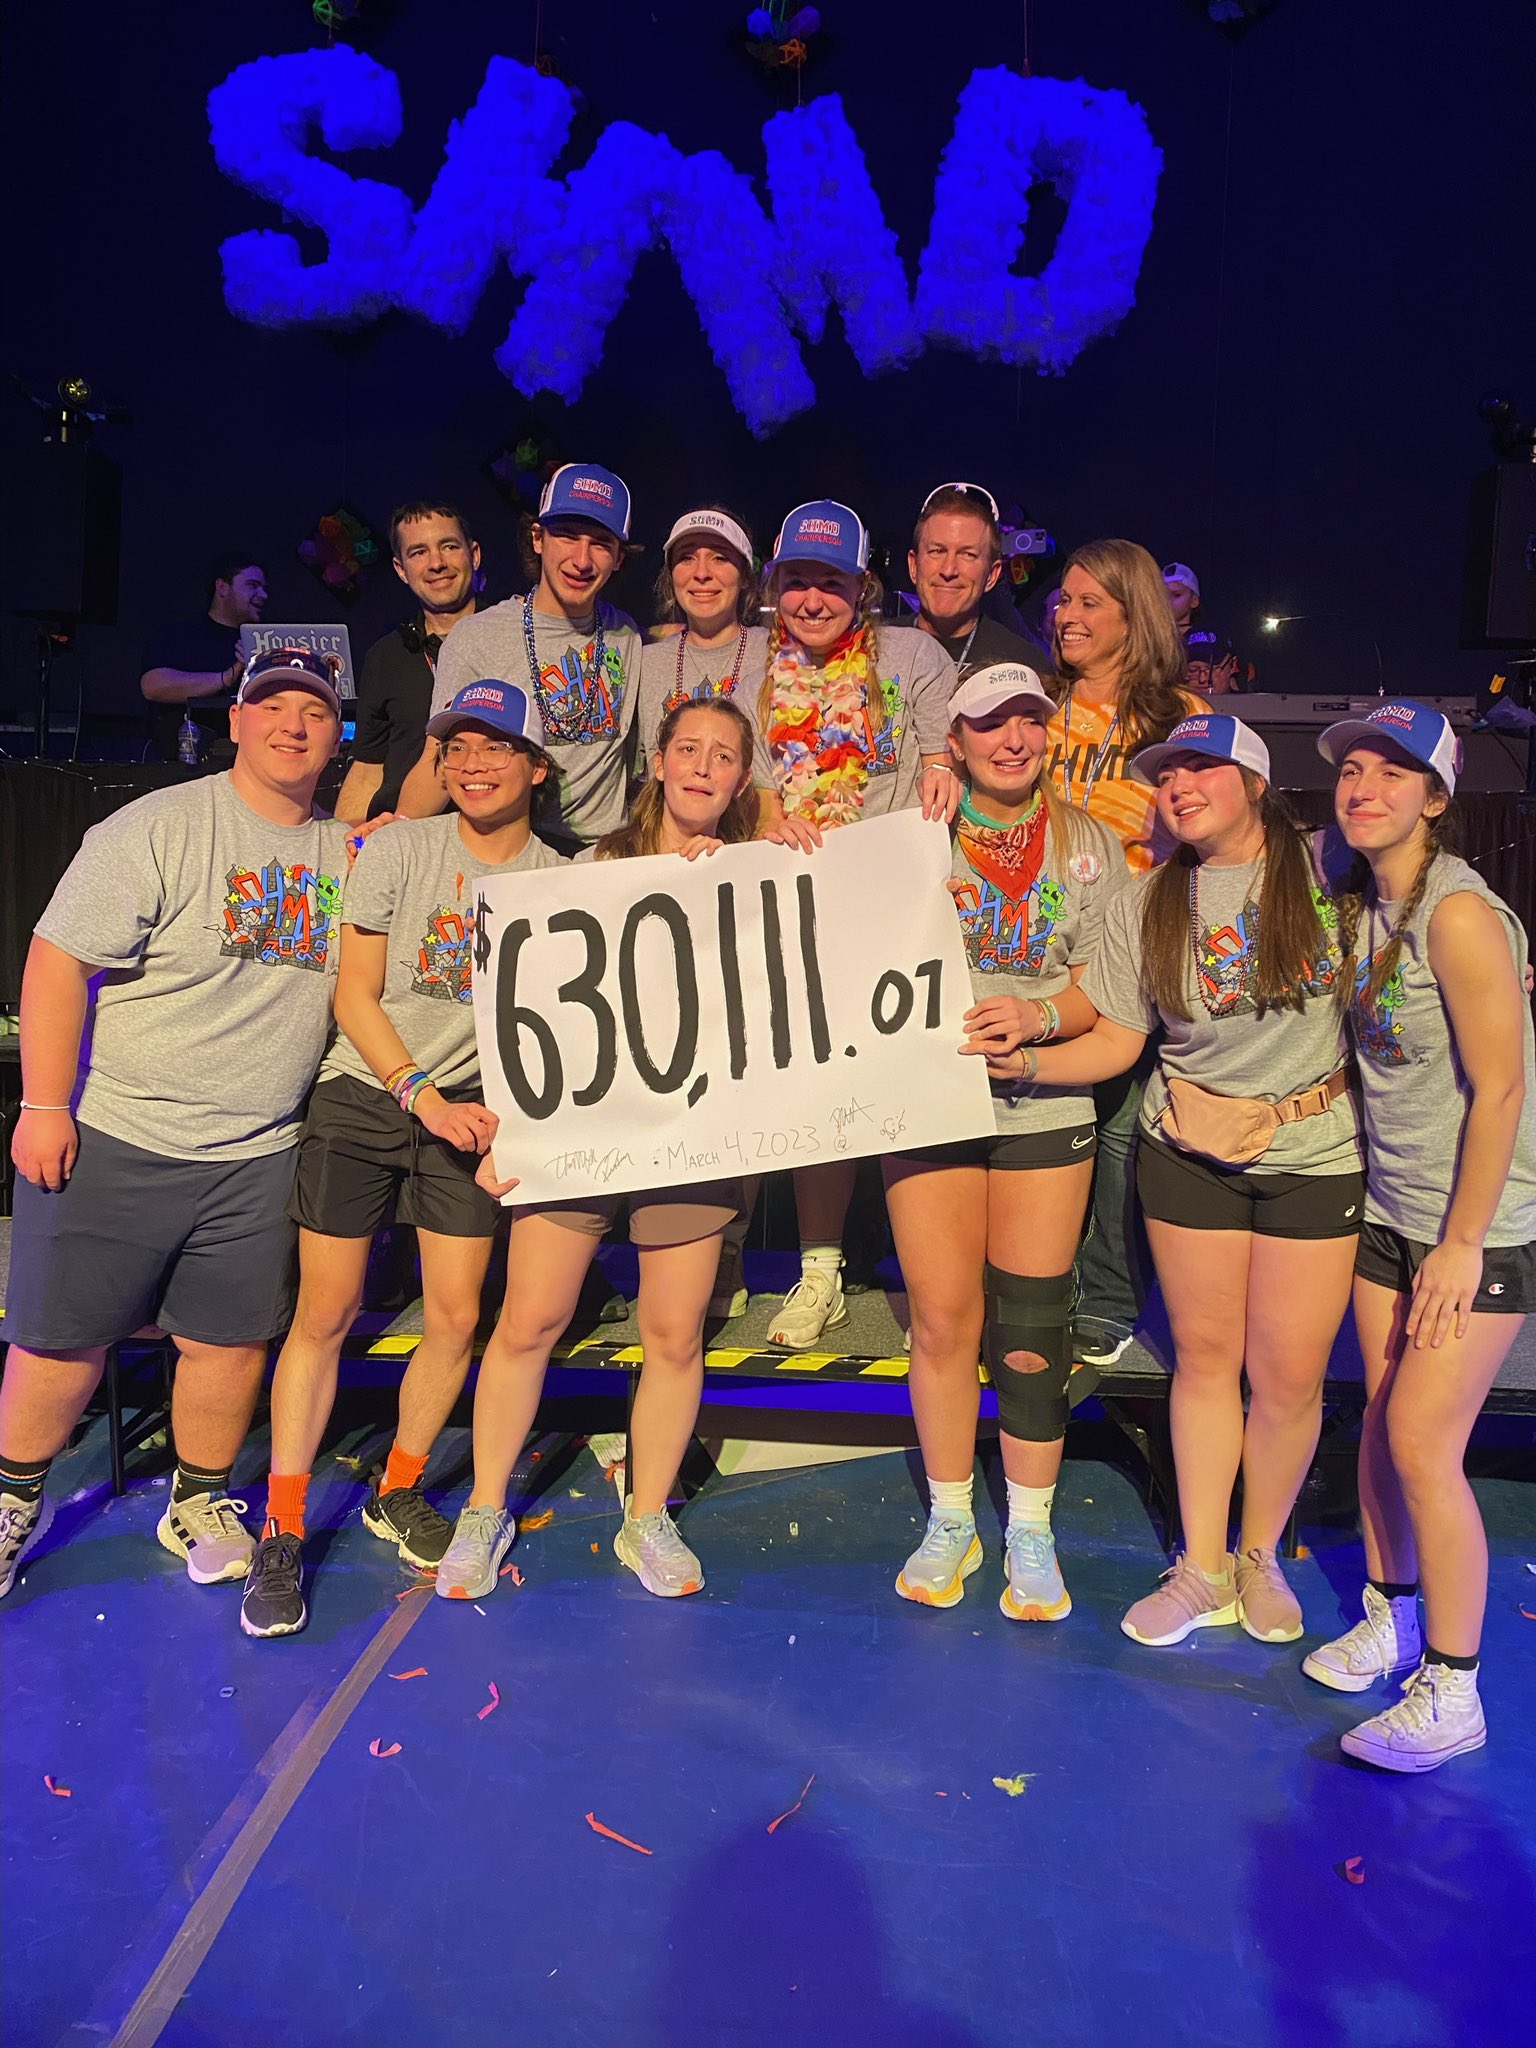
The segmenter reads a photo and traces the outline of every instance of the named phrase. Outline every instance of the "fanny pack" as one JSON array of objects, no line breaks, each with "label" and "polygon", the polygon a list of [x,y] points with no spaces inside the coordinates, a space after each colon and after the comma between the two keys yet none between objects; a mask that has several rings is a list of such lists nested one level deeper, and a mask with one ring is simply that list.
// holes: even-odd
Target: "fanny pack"
[{"label": "fanny pack", "polygon": [[1249,1098],[1220,1096],[1180,1076],[1167,1079],[1168,1100],[1157,1121],[1158,1134],[1177,1148],[1225,1165],[1244,1166],[1263,1156],[1279,1127],[1326,1113],[1349,1086],[1350,1070],[1346,1064],[1319,1084],[1272,1103]]}]

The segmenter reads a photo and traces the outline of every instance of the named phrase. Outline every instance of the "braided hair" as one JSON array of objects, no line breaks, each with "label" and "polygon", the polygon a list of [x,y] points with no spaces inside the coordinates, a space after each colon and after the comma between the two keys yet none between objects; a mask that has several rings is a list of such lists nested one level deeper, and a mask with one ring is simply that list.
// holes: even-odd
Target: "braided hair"
[{"label": "braided hair", "polygon": [[[866,571],[861,585],[857,614],[857,636],[847,651],[863,653],[869,665],[867,708],[872,734],[882,733],[889,719],[884,694],[879,685],[879,624],[885,591],[874,573]],[[776,608],[769,630],[764,676],[758,703],[758,722],[765,735],[773,723],[773,668],[787,641],[791,638],[780,610]]]},{"label": "braided hair", "polygon": [[[1360,993],[1360,1007],[1367,1013],[1373,1012],[1399,963],[1403,938],[1422,903],[1437,858],[1452,851],[1455,829],[1448,807],[1438,814],[1423,814],[1424,844],[1417,875],[1404,898],[1385,944],[1373,955],[1369,976]],[[1340,1009],[1347,1009],[1355,994],[1361,921],[1378,900],[1372,869],[1363,855],[1357,853],[1345,875],[1334,890],[1341,961],[1336,996]],[[1445,784],[1433,770],[1426,770],[1431,794],[1445,794]]]}]

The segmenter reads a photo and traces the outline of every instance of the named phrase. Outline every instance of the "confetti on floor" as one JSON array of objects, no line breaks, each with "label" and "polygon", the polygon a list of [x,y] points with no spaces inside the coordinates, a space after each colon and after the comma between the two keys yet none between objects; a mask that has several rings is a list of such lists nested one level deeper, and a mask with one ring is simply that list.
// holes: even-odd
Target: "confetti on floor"
[{"label": "confetti on floor", "polygon": [[537,1514],[520,1518],[518,1522],[519,1531],[525,1533],[539,1530],[551,1524],[555,1518],[555,1510],[549,1509]]},{"label": "confetti on floor", "polygon": [[611,1829],[596,1819],[594,1812],[588,1812],[585,1818],[588,1825],[595,1833],[647,1857],[653,1854],[652,1850]]},{"label": "confetti on floor", "polygon": [[1346,1881],[1353,1885],[1363,1885],[1365,1881],[1364,1859],[1358,1855],[1346,1859],[1336,1868]]},{"label": "confetti on floor", "polygon": [[494,1682],[488,1682],[488,1689],[490,1696],[489,1703],[478,1710],[477,1719],[482,1721],[495,1711],[500,1703],[500,1695],[498,1685]]},{"label": "confetti on floor", "polygon": [[426,1667],[417,1667],[412,1670],[389,1674],[390,1678],[398,1682],[403,1682],[429,1675]]},{"label": "confetti on floor", "polygon": [[813,1772],[804,1785],[799,1796],[790,1808],[780,1814],[767,1825],[766,1833],[773,1834],[782,1823],[800,1810],[808,1793],[815,1781],[816,1774]]},{"label": "confetti on floor", "polygon": [[47,1790],[54,1796],[64,1798],[72,1798],[72,1790],[59,1784],[52,1775],[45,1775],[43,1781]]},{"label": "confetti on floor", "polygon": [[514,1586],[521,1587],[525,1582],[519,1567],[516,1563],[508,1563],[502,1567],[498,1576],[502,1578],[511,1576]]},{"label": "confetti on floor", "polygon": [[1037,1774],[1020,1773],[1010,1778],[994,1776],[992,1783],[1011,1798],[1016,1798],[1024,1795],[1028,1785]]},{"label": "confetti on floor", "polygon": [[377,1758],[388,1758],[401,1753],[402,1746],[397,1742],[386,1747],[382,1747],[382,1738],[374,1738],[369,1745],[370,1754]]}]

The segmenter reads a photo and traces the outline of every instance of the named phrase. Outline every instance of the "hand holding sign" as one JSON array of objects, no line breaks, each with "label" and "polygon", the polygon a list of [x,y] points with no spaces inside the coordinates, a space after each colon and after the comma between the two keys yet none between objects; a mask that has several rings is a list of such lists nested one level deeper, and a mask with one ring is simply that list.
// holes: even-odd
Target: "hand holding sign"
[{"label": "hand holding sign", "polygon": [[765,843],[727,848],[693,864],[669,855],[487,879],[476,896],[474,1001],[486,1105],[500,1118],[493,1149],[498,1177],[518,1177],[521,1203],[695,1181],[987,1134],[995,1127],[983,1068],[957,1056],[971,992],[958,922],[944,880],[950,865],[943,827],[906,812],[832,834],[816,852]]}]

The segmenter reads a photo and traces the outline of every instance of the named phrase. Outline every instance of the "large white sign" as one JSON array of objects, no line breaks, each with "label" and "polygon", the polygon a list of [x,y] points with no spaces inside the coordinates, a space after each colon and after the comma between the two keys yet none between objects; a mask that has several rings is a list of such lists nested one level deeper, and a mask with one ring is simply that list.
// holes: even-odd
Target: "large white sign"
[{"label": "large white sign", "polygon": [[474,1007],[485,1100],[500,1120],[493,1156],[501,1178],[517,1177],[519,1204],[694,1182],[992,1134],[995,1126],[983,1061],[959,1054],[971,992],[958,919],[947,887],[950,839],[942,826],[911,811],[832,832],[814,855],[759,842],[688,862],[670,854],[489,878],[476,893]]}]

